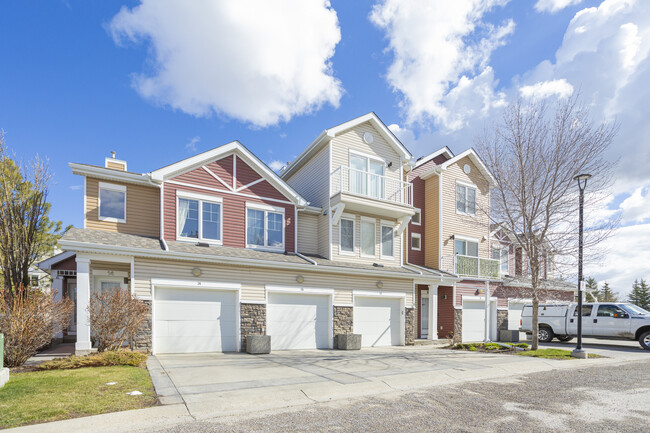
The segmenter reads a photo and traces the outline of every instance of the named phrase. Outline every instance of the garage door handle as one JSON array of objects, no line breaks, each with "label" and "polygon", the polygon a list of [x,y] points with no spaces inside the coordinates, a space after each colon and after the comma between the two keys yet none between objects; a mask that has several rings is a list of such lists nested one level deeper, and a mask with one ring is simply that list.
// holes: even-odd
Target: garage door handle
[{"label": "garage door handle", "polygon": [[593,323],[597,323],[597,320],[599,319],[593,319]]}]

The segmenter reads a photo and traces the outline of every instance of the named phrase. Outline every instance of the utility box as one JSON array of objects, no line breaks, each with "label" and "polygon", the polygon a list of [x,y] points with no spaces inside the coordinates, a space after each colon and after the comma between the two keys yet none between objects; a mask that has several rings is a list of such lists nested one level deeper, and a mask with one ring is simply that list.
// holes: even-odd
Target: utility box
[{"label": "utility box", "polygon": [[361,344],[362,334],[338,334],[337,337],[337,345],[339,350],[361,350]]},{"label": "utility box", "polygon": [[500,330],[499,333],[499,341],[503,342],[507,342],[518,343],[519,341],[519,331],[517,330]]},{"label": "utility box", "polygon": [[271,336],[267,335],[246,335],[246,352],[250,354],[269,354],[271,351]]},{"label": "utility box", "polygon": [[2,388],[9,380],[9,369],[7,368],[3,368],[4,352],[4,335],[0,333],[0,388]]}]

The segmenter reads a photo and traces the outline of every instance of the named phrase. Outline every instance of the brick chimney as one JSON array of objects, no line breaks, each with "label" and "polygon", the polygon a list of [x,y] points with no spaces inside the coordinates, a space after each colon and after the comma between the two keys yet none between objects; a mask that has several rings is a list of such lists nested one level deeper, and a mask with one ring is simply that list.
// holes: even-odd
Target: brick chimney
[{"label": "brick chimney", "polygon": [[105,167],[111,169],[123,171],[127,171],[127,165],[126,161],[122,160],[116,159],[116,153],[115,151],[111,151],[111,157],[109,157],[105,158]]}]

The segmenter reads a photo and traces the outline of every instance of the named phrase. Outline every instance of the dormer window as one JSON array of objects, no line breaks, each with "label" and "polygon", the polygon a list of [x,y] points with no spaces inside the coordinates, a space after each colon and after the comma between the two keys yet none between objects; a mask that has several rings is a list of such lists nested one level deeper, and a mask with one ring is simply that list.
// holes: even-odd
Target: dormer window
[{"label": "dormer window", "polygon": [[195,241],[199,240],[211,243],[221,244],[222,240],[222,207],[221,198],[179,191],[177,194],[178,198],[178,239]]},{"label": "dormer window", "polygon": [[122,223],[126,223],[126,186],[100,182],[99,185],[98,204],[99,212],[98,219],[101,221],[105,221]]}]

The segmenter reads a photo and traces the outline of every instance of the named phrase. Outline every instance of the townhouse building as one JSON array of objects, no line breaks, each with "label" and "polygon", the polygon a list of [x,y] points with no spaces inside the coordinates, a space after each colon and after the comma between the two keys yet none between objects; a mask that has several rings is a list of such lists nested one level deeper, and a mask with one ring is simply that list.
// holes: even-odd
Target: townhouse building
[{"label": "townhouse building", "polygon": [[510,302],[524,301],[516,284],[504,277],[516,266],[516,248],[499,229],[492,230],[487,216],[492,176],[473,149],[455,156],[447,147],[417,161],[373,112],[321,132],[295,160],[277,174],[239,142],[232,142],[144,174],[128,171],[126,161],[109,156],[101,166],[71,162],[72,173],[84,177],[84,228],[71,228],[60,241],[63,252],[39,265],[52,276],[54,289],[75,301],[76,308],[65,335],[76,342],[77,353],[90,352],[92,331],[87,310],[92,294],[108,290],[128,290],[149,306],[148,318],[132,343],[136,348],[157,353],[242,351],[248,335],[270,335],[272,350],[334,348],[337,334],[361,333],[363,346],[411,345],[416,339],[447,338],[452,331],[457,339],[477,341],[497,338],[496,328],[509,326]]}]

